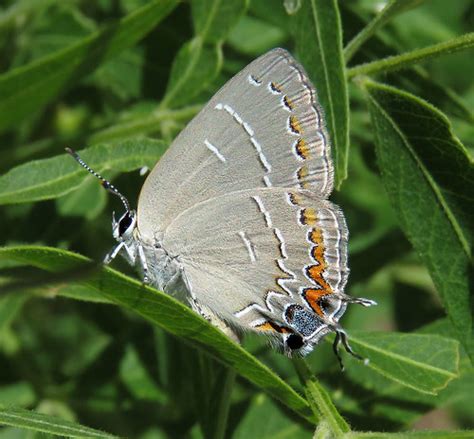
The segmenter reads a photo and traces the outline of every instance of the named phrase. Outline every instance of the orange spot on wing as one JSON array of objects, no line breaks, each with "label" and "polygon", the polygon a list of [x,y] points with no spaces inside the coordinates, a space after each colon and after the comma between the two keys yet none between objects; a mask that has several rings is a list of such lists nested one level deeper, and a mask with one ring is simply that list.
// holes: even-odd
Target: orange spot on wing
[{"label": "orange spot on wing", "polygon": [[308,175],[308,169],[306,166],[302,166],[302,167],[298,169],[297,174],[298,181],[299,181],[301,186],[303,189],[307,189],[309,186],[309,182],[304,180]]},{"label": "orange spot on wing", "polygon": [[256,326],[255,325],[255,329],[263,331],[274,331],[280,333],[287,333],[291,332],[289,329],[278,325],[272,322],[268,321],[264,323]]},{"label": "orange spot on wing", "polygon": [[289,196],[290,201],[293,205],[297,205],[301,204],[302,198],[298,194],[294,193],[290,193]]},{"label": "orange spot on wing", "polygon": [[298,155],[304,159],[308,159],[310,155],[309,152],[309,148],[306,142],[301,138],[296,142],[295,148]]},{"label": "orange spot on wing", "polygon": [[289,121],[290,127],[292,131],[298,134],[302,134],[302,129],[300,124],[297,118],[293,115],[294,116],[290,116]]},{"label": "orange spot on wing", "polygon": [[333,293],[331,287],[324,278],[323,274],[327,266],[324,254],[324,243],[321,229],[313,228],[309,233],[309,240],[315,244],[311,250],[311,254],[316,263],[316,264],[306,267],[306,273],[315,283],[321,287],[321,289],[308,288],[304,290],[304,296],[310,306],[317,314],[322,315],[322,311],[320,305],[320,299],[325,296]]},{"label": "orange spot on wing", "polygon": [[273,91],[280,93],[281,93],[281,86],[280,86],[274,82],[271,82],[270,84],[270,88],[271,87]]},{"label": "orange spot on wing", "polygon": [[294,105],[292,101],[285,95],[283,98],[284,103],[286,107],[290,110],[292,110],[294,109]]},{"label": "orange spot on wing", "polygon": [[306,300],[313,310],[320,316],[324,317],[324,314],[322,308],[321,310],[320,302],[321,298],[323,298],[328,293],[324,290],[315,289],[311,288],[308,288],[304,290],[303,294]]},{"label": "orange spot on wing", "polygon": [[315,226],[316,224],[317,219],[316,212],[314,208],[306,208],[301,211],[301,222],[305,225]]}]

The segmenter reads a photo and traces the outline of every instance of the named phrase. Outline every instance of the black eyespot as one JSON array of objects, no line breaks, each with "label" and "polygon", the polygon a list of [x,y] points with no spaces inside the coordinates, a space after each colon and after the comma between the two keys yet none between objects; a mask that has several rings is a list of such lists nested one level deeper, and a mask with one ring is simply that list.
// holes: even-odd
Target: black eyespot
[{"label": "black eyespot", "polygon": [[119,226],[119,236],[121,236],[124,234],[131,224],[133,220],[130,214],[128,212],[124,217],[120,219]]},{"label": "black eyespot", "polygon": [[286,341],[287,346],[292,350],[295,350],[301,348],[304,344],[303,339],[300,335],[294,334],[290,334],[292,335],[289,335]]}]

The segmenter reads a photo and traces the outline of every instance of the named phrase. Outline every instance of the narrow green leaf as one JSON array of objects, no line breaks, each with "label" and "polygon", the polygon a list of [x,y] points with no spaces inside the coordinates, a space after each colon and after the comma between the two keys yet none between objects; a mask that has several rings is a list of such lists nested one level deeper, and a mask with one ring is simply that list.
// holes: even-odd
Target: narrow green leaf
[{"label": "narrow green leaf", "polygon": [[150,375],[138,354],[130,344],[126,349],[125,354],[120,364],[119,373],[121,379],[131,394],[136,398],[141,400],[156,401],[162,404],[168,403],[168,395],[161,389],[157,385]]},{"label": "narrow green leaf", "polygon": [[[65,152],[60,155],[52,158],[33,161],[17,166],[0,177],[0,204],[14,204],[55,198],[68,193],[81,185],[81,184],[89,175]],[[129,140],[116,144],[99,145],[80,151],[81,157],[93,168],[98,172],[102,172],[108,168],[118,172],[129,172],[144,166],[152,167],[166,149],[166,145],[160,141],[147,139]]]},{"label": "narrow green leaf", "polygon": [[[175,299],[109,268],[102,268],[81,283],[99,292],[113,302],[136,313],[169,332],[186,340],[235,370],[239,374],[272,396],[278,399],[297,414],[307,419],[314,420],[307,402],[280,378],[259,361],[188,307]],[[52,248],[35,246],[22,246],[0,248],[0,259],[13,260],[52,272],[62,271],[86,266],[90,262],[85,257],[66,251]]]},{"label": "narrow green leaf", "polygon": [[70,216],[76,216],[83,217],[89,220],[96,218],[102,211],[105,207],[108,199],[106,191],[92,179],[88,179],[83,182],[75,192],[59,198],[56,203],[58,213],[63,217]]},{"label": "narrow green leaf", "polygon": [[196,37],[181,48],[174,61],[171,71],[170,78],[165,95],[160,105],[160,108],[176,108],[188,103],[212,82],[216,77],[222,66],[222,54],[220,45],[214,45],[206,46],[200,37]]},{"label": "narrow green leaf", "polygon": [[421,62],[463,50],[474,48],[474,33],[469,33],[455,38],[448,41],[432,45],[424,48],[411,51],[406,53],[385,58],[381,60],[375,61],[357,66],[348,69],[347,74],[348,78],[352,78],[358,75],[363,75],[376,74],[400,69],[415,65]]},{"label": "narrow green leaf", "polygon": [[361,46],[376,33],[376,31],[391,19],[400,13],[417,6],[426,0],[390,0],[380,12],[350,41],[344,49],[344,54],[346,62],[348,62]]},{"label": "narrow green leaf", "polygon": [[300,380],[304,386],[307,399],[314,414],[320,424],[322,420],[327,425],[331,432],[332,436],[336,437],[340,437],[345,433],[349,432],[350,428],[335,406],[326,390],[321,385],[312,372],[305,360],[301,358],[294,358],[293,363],[298,373]]},{"label": "narrow green leaf", "polygon": [[0,76],[0,132],[21,122],[25,117],[41,108],[81,78],[90,73],[106,60],[111,58],[121,51],[133,45],[158,24],[165,16],[169,14],[176,4],[177,0],[156,0],[138,9],[115,24],[110,25],[73,45],[65,49],[27,65],[13,70]]},{"label": "narrow green leaf", "polygon": [[[87,287],[78,284],[72,283],[56,285],[46,290],[45,297],[53,297],[58,296],[65,297],[76,300],[81,301],[97,303],[105,303],[109,304],[112,302],[106,298],[101,294]],[[43,292],[45,291],[43,287]]]},{"label": "narrow green leaf", "polygon": [[195,0],[191,3],[192,9],[192,16],[196,35],[200,36],[205,43],[218,43],[226,38],[228,33],[241,17],[248,5],[248,0]]},{"label": "narrow green leaf", "polygon": [[18,408],[0,408],[0,424],[12,426],[18,428],[30,430],[68,437],[109,438],[116,438],[116,436],[74,423],[51,416],[38,413]]},{"label": "narrow green leaf", "polygon": [[272,25],[262,20],[249,16],[244,16],[233,29],[228,36],[226,43],[239,52],[251,56],[256,57],[273,48],[281,45],[287,40],[288,36],[283,29]]},{"label": "narrow green leaf", "polygon": [[211,406],[208,414],[209,425],[211,427],[210,431],[206,432],[205,436],[214,439],[222,439],[226,437],[226,431],[228,424],[229,412],[231,405],[232,391],[234,386],[236,375],[235,370],[228,368],[224,368],[217,384],[213,390],[211,400]]},{"label": "narrow green leaf", "polygon": [[402,385],[423,393],[435,394],[449,383],[453,379],[459,376],[459,345],[455,340],[432,334],[371,333],[356,332],[351,334],[351,343],[359,354],[370,360],[368,366],[386,377]]},{"label": "narrow green leaf", "polygon": [[305,393],[311,406],[316,406],[321,415],[321,419],[324,419],[327,423],[334,437],[340,437],[345,433],[349,432],[350,430],[349,426],[343,418],[338,412],[328,394],[317,380],[312,379],[306,382],[305,389]]},{"label": "narrow green leaf", "polygon": [[30,295],[20,292],[10,293],[11,294],[0,295],[0,332],[12,322],[18,314],[26,301],[30,298]]},{"label": "narrow green leaf", "polygon": [[197,0],[192,2],[192,13],[196,36],[190,41],[184,44],[178,53],[173,64],[165,95],[160,105],[160,109],[175,108],[187,103],[205,89],[217,76],[222,67],[222,40],[235,25],[241,17],[247,6],[247,0],[226,1],[222,0]]},{"label": "narrow green leaf", "polygon": [[312,81],[316,88],[321,105],[325,113],[327,126],[332,143],[336,177],[335,184],[338,189],[342,182],[347,176],[349,113],[348,94],[344,68],[344,62],[342,52],[342,32],[338,8],[336,0],[311,0],[302,3],[301,7],[293,17],[293,29],[298,57],[307,70]]},{"label": "narrow green leaf", "polygon": [[375,130],[378,161],[385,187],[399,219],[401,226],[430,272],[432,278],[441,296],[448,315],[457,331],[458,338],[474,359],[473,327],[470,298],[470,286],[473,262],[472,256],[474,213],[472,206],[474,198],[474,168],[472,159],[464,147],[452,132],[449,122],[440,111],[418,98],[401,90],[366,80],[365,85],[369,97],[371,116]]}]

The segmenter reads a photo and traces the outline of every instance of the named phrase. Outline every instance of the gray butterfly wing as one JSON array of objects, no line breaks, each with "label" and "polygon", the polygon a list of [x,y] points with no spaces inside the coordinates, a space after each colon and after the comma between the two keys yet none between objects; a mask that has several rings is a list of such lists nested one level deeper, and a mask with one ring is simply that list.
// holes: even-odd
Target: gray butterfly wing
[{"label": "gray butterfly wing", "polygon": [[203,109],[178,136],[147,178],[141,192],[138,205],[138,227],[143,240],[154,240],[179,213],[199,202],[233,191],[264,187],[291,187],[311,190],[321,199],[327,198],[333,188],[333,172],[327,135],[315,92],[301,66],[284,49],[275,49],[255,60],[223,86]]},{"label": "gray butterfly wing", "polygon": [[[182,268],[183,276],[193,299],[233,326],[251,329],[280,331],[292,327],[285,310],[292,304],[298,304],[314,316],[320,315],[321,319],[311,317],[313,324],[321,323],[329,314],[336,322],[345,310],[345,303],[339,299],[347,280],[347,230],[343,216],[337,207],[328,201],[317,198],[310,191],[282,188],[263,188],[228,193],[197,204],[183,212],[170,224],[164,235],[163,246],[172,257],[176,257]],[[335,299],[331,310],[321,308],[320,298],[331,296]],[[312,335],[311,327],[307,335]]]}]

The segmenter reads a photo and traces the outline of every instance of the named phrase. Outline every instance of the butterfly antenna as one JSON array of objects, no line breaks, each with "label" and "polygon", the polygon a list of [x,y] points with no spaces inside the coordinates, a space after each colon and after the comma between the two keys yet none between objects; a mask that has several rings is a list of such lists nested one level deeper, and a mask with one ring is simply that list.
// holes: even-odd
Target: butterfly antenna
[{"label": "butterfly antenna", "polygon": [[130,212],[130,206],[128,200],[107,180],[95,171],[85,163],[75,150],[71,148],[67,147],[65,149],[67,153],[68,153],[84,168],[90,173],[100,180],[103,187],[108,191],[120,198],[127,212]]}]

